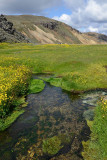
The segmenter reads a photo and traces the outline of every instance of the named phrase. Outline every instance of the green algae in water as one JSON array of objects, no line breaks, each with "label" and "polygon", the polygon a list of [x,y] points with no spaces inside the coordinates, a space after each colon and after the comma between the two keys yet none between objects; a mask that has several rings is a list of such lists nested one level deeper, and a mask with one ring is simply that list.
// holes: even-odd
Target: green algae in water
[{"label": "green algae in water", "polygon": [[43,140],[43,143],[42,148],[44,153],[49,155],[53,155],[57,154],[62,147],[61,144],[61,140],[56,136],[49,138],[45,140]]},{"label": "green algae in water", "polygon": [[58,136],[58,137],[61,141],[62,144],[65,145],[70,143],[71,139],[71,137],[74,137],[71,135],[61,134],[59,135]]},{"label": "green algae in water", "polygon": [[29,87],[29,93],[33,93],[31,94],[40,92],[44,89],[45,85],[45,82],[44,84],[43,80],[36,79],[32,79],[31,82],[30,86]]}]

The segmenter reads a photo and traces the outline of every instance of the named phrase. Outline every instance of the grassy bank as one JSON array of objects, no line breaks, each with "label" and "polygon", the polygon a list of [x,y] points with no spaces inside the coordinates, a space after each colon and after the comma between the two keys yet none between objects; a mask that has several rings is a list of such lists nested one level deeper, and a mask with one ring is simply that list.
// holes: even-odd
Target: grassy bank
[{"label": "grassy bank", "polygon": [[98,105],[95,110],[95,116],[94,121],[88,121],[88,125],[90,126],[92,132],[91,135],[91,139],[87,142],[83,142],[84,150],[84,152],[82,154],[84,158],[84,160],[106,160],[107,158],[107,100],[103,100],[102,98],[102,100]]}]

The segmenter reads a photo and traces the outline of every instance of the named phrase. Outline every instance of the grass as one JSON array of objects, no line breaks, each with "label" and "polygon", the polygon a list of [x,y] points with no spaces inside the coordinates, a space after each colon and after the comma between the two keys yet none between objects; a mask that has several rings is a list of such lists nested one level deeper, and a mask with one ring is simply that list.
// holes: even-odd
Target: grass
[{"label": "grass", "polygon": [[88,121],[88,124],[91,129],[92,133],[91,134],[91,139],[87,142],[83,142],[84,150],[84,152],[82,154],[84,158],[84,160],[106,160],[107,158],[107,100],[101,100],[103,101],[99,103],[95,110],[95,116],[94,121]]},{"label": "grass", "polygon": [[[51,72],[56,74],[54,75],[60,75],[65,76],[70,73],[73,72],[79,72],[79,74],[83,74],[86,73],[87,69],[90,70],[91,73],[92,69],[90,66],[97,65],[98,65],[102,66],[107,65],[107,59],[106,55],[107,51],[107,45],[60,45],[36,45],[36,46],[32,44],[6,44],[6,49],[3,45],[4,48],[0,50],[0,54],[1,58],[8,57],[13,57],[21,59],[16,62],[18,64],[23,64],[31,68],[33,72],[39,72],[37,73],[44,72]],[[0,65],[4,65],[2,64],[4,63],[0,64]]]},{"label": "grass", "polygon": [[15,106],[13,111],[12,111],[5,116],[4,118],[0,118],[0,131],[4,131],[6,129],[10,126],[11,126],[11,125],[19,116],[25,112],[24,107],[28,106],[27,105],[27,101],[26,103],[25,98],[24,96],[22,97],[17,98],[14,102],[14,106]]},{"label": "grass", "polygon": [[15,112],[11,113],[11,115],[4,119],[0,119],[0,131],[3,131],[9,127],[20,115],[24,113],[24,111],[22,108],[21,110],[13,111]]}]

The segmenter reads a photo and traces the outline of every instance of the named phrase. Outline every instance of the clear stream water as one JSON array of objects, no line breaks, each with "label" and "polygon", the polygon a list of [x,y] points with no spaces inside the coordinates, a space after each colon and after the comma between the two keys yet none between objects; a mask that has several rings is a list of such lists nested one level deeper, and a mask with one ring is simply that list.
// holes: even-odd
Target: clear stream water
[{"label": "clear stream water", "polygon": [[[107,92],[102,91],[84,94],[85,95],[78,95],[69,93],[64,91],[60,88],[52,86],[46,83],[45,89],[41,92],[37,94],[31,94],[27,96],[28,105],[25,110],[25,113],[20,116],[6,131],[0,133],[0,160],[50,160],[48,159],[55,160],[78,160],[82,159],[81,153],[82,149],[82,140],[89,140],[90,130],[83,115],[84,111],[94,108],[97,100],[102,96],[107,94]],[[42,148],[43,139],[45,139],[53,136],[57,136],[62,137],[63,148],[55,155],[51,156],[43,153]]]}]

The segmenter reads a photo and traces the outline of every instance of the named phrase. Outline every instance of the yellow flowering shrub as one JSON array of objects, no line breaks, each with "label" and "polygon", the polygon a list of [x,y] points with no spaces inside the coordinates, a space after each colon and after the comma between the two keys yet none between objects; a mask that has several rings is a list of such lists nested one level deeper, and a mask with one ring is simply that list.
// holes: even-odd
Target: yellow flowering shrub
[{"label": "yellow flowering shrub", "polygon": [[[4,117],[15,105],[15,101],[17,100],[18,96],[20,96],[26,93],[28,83],[29,83],[30,78],[31,74],[30,75],[30,70],[24,66],[17,66],[1,67],[0,65],[0,117]],[[11,61],[11,58],[10,59]]]}]

